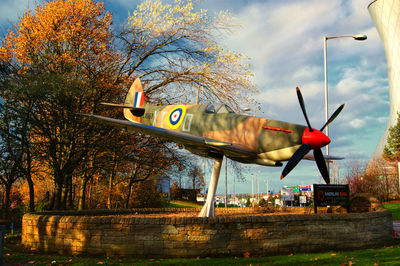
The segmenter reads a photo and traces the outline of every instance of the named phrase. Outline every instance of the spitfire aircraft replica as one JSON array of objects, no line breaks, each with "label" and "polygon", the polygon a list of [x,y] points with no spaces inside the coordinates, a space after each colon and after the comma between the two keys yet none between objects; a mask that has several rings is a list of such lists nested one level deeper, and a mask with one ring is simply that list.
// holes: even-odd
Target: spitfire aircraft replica
[{"label": "spitfire aircraft replica", "polygon": [[[300,125],[269,119],[237,114],[232,111],[227,105],[219,104],[204,104],[153,106],[145,103],[145,97],[140,79],[136,79],[130,89],[128,93],[124,104],[103,103],[112,107],[123,108],[124,117],[128,120],[120,120],[96,115],[84,114],[84,115],[125,129],[152,135],[173,141],[183,145],[186,149],[195,154],[215,160],[206,201],[198,217],[209,217],[215,215],[214,206],[214,199],[220,172],[223,156],[239,162],[266,166],[281,167],[283,161],[288,161],[281,175],[281,180],[303,159],[315,160],[320,172],[326,183],[330,183],[329,174],[325,160],[338,159],[332,157],[326,158],[320,149],[330,143],[330,139],[321,131],[337,117],[345,105],[339,107],[320,130],[312,128],[307,115],[301,91],[296,87],[298,98],[307,126]],[[313,149],[313,155],[307,154]]]}]

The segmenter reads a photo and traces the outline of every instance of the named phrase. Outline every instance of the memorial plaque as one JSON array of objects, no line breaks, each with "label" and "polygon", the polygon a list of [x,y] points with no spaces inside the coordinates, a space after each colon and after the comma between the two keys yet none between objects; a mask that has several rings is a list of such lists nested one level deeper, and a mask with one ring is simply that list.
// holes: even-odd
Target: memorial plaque
[{"label": "memorial plaque", "polygon": [[347,208],[348,210],[349,204],[349,185],[343,185],[335,184],[331,185],[313,184],[314,192],[314,209],[317,214],[317,207],[335,206],[339,205]]}]

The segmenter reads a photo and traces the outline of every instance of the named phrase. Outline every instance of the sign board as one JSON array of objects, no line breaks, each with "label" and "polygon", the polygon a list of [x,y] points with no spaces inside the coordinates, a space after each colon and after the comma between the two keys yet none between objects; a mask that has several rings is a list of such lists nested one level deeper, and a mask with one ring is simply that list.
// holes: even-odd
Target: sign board
[{"label": "sign board", "polygon": [[291,190],[296,193],[297,192],[299,192],[299,187],[297,186],[288,186],[284,188],[287,188],[285,189]]},{"label": "sign board", "polygon": [[337,184],[331,185],[313,184],[314,192],[314,208],[316,214],[318,205],[322,207],[339,205],[342,206],[349,207],[349,185],[341,185]]},{"label": "sign board", "polygon": [[299,203],[302,204],[306,204],[307,202],[307,197],[305,196],[300,196],[299,199]]},{"label": "sign board", "polygon": [[311,191],[311,185],[299,185],[298,187],[299,191]]},{"label": "sign board", "polygon": [[292,188],[286,187],[288,188],[282,188],[281,191],[281,201],[294,201],[294,197],[293,188]]}]

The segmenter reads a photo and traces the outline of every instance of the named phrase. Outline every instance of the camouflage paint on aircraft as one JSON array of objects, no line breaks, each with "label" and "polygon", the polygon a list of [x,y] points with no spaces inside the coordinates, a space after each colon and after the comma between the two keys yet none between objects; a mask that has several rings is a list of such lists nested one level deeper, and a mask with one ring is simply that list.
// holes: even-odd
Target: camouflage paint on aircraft
[{"label": "camouflage paint on aircraft", "polygon": [[[299,125],[268,119],[244,115],[240,115],[233,112],[228,106],[219,104],[215,105],[210,104],[206,105],[202,104],[198,105],[179,105],[155,106],[144,104],[144,115],[140,117],[134,115],[129,108],[124,108],[124,115],[130,121],[168,130],[172,130],[204,138],[203,144],[195,143],[182,143],[192,152],[207,157],[211,157],[215,154],[220,154],[244,163],[253,163],[270,166],[281,166],[280,162],[288,160],[299,147],[302,143],[302,135],[306,127]],[[132,106],[137,99],[133,96],[144,90],[137,78],[126,98],[125,106]]]}]

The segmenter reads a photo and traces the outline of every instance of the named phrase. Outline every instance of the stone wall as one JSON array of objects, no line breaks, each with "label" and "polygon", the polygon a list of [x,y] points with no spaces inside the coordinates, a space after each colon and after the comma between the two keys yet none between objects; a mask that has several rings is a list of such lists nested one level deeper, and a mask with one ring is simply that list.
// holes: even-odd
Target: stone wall
[{"label": "stone wall", "polygon": [[[387,245],[393,240],[392,232],[392,220],[390,211],[380,208],[373,212],[329,214],[264,214],[255,212],[266,212],[259,209],[248,208],[236,210],[232,209],[224,215],[219,214],[215,217],[205,218],[196,217],[197,213],[190,214],[188,209],[184,215],[149,217],[131,210],[124,213],[120,212],[105,216],[102,212],[81,213],[77,212],[27,214],[23,216],[22,242],[26,247],[44,252],[57,252],[62,254],[116,256],[153,257],[182,257],[243,255],[246,251],[253,255],[259,255],[282,254],[296,252],[308,252],[328,250],[342,250],[363,248]],[[231,214],[238,211],[248,213],[243,215]],[[308,209],[303,209],[302,213],[309,213]],[[143,212],[156,212],[147,209]],[[223,210],[217,210],[217,214]]]}]

